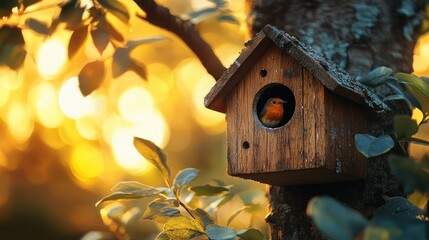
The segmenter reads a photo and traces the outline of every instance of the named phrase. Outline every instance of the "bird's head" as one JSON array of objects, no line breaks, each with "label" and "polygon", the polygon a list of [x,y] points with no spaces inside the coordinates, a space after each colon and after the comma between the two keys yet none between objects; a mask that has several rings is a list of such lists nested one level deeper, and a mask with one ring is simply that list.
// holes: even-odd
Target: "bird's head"
[{"label": "bird's head", "polygon": [[285,101],[280,98],[271,98],[267,100],[266,105],[267,106],[281,106],[285,103],[287,102]]}]

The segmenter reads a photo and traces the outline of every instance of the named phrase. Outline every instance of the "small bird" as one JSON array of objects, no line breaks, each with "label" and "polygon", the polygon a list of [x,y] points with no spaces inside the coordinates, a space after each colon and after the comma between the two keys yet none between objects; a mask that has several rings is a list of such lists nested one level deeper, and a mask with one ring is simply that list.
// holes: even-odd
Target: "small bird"
[{"label": "small bird", "polygon": [[263,125],[267,127],[273,128],[277,126],[281,121],[284,115],[284,111],[283,104],[287,102],[285,101],[280,98],[269,98],[266,102],[263,108],[259,114],[259,118]]}]

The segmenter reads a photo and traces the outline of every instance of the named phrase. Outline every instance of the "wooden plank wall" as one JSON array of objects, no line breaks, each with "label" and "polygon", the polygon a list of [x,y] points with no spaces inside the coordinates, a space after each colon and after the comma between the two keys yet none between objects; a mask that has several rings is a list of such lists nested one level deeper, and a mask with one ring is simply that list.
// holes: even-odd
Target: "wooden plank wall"
[{"label": "wooden plank wall", "polygon": [[[354,145],[354,134],[367,132],[367,128],[365,108],[331,92],[316,78],[291,57],[283,52],[272,44],[263,55],[258,58],[253,66],[248,66],[247,72],[227,97],[226,117],[227,121],[228,169],[229,174],[277,185],[318,183],[342,180],[350,180],[354,178],[343,174],[350,174],[354,176],[364,177],[366,173],[366,160],[357,151]],[[290,121],[282,127],[274,128],[267,128],[260,123],[257,116],[255,104],[255,97],[262,88],[271,83],[280,83],[291,89],[295,97],[295,111]],[[267,74],[264,78],[259,72],[266,69]]]},{"label": "wooden plank wall", "polygon": [[[303,169],[302,158],[303,155],[302,136],[303,123],[302,118],[302,97],[302,73],[301,66],[293,59],[289,55],[282,54],[281,50],[273,45],[256,62],[248,71],[243,80],[239,82],[233,91],[229,94],[227,102],[227,124],[229,171],[232,175],[237,174],[269,172],[297,169]],[[272,129],[267,128],[261,124],[257,118],[257,114],[254,109],[254,99],[259,90],[270,83],[280,83],[285,85],[291,89],[295,96],[296,105],[295,112],[291,120],[285,125],[281,127]],[[267,72],[267,76],[263,77],[259,74],[264,68]],[[249,143],[249,148],[245,149],[241,146],[245,141]]]}]

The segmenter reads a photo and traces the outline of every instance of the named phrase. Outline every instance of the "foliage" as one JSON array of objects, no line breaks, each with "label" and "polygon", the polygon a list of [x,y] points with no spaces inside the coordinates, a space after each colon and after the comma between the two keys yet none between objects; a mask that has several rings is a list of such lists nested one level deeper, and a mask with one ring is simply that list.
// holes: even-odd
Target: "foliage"
[{"label": "foliage", "polygon": [[[170,184],[170,171],[168,167],[166,155],[163,150],[150,141],[136,137],[134,140],[134,145],[141,155],[155,166],[157,170],[161,173],[167,186],[159,187],[155,187],[134,181],[126,181],[120,182],[112,188],[113,193],[101,199],[95,204],[98,206],[105,202],[114,200],[154,198],[147,206],[142,215],[142,220],[149,220],[163,225],[163,229],[156,239],[180,239],[203,238],[224,240],[237,238],[247,240],[253,240],[264,239],[263,234],[256,229],[252,228],[234,230],[228,226],[241,212],[254,210],[257,206],[253,205],[247,205],[233,213],[227,221],[227,226],[221,226],[217,223],[216,214],[219,207],[229,201],[235,193],[231,191],[232,187],[224,185],[219,181],[214,184],[209,184],[185,188],[198,177],[200,170],[192,168],[185,168],[177,174],[173,180],[173,184]],[[124,227],[130,222],[130,219],[137,219],[142,211],[134,209],[132,213],[126,212],[133,217],[127,217],[125,222],[123,219],[126,214],[117,214],[118,212],[123,213],[124,211],[118,203],[116,202],[106,206],[101,210],[105,212],[105,215],[112,219],[116,225]],[[192,203],[196,201],[207,202],[205,208],[198,207],[193,208]],[[187,194],[183,193],[185,190]]]},{"label": "foliage", "polygon": [[[48,3],[38,0],[16,1],[0,1],[0,17],[4,17],[0,26],[0,66],[6,66],[16,71],[23,66],[27,53],[25,46],[25,41],[22,32],[29,29],[46,39],[57,31],[72,31],[68,44],[68,59],[71,61],[87,42],[92,42],[93,47],[100,53],[97,59],[93,59],[82,67],[78,76],[79,80],[79,88],[85,97],[100,87],[109,69],[111,69],[111,74],[115,79],[128,71],[133,71],[143,79],[147,79],[147,72],[143,60],[130,56],[133,50],[142,45],[167,40],[167,38],[161,36],[127,39],[123,34],[123,28],[130,30],[130,22],[133,12],[126,6],[132,6],[133,1],[103,0],[82,1],[78,0],[64,0],[59,3]],[[232,14],[226,1],[220,0],[209,0],[215,6],[191,12],[186,18],[193,23],[197,24],[210,17],[215,16],[217,20],[237,24],[237,20]],[[24,17],[36,12],[57,7],[61,8],[59,12],[50,23],[42,21],[33,17]],[[115,50],[105,51],[109,45]],[[26,19],[23,24],[19,19],[23,17]],[[94,80],[94,73],[98,73]],[[106,66],[111,63],[111,67]]]},{"label": "foliage", "polygon": [[[393,75],[392,69],[385,67],[379,67],[372,70],[367,76],[357,79],[362,83],[368,86],[373,87],[379,86],[383,84],[391,88],[394,93],[384,99],[385,102],[401,100],[406,102],[411,109],[416,108],[420,110],[423,116],[420,122],[418,122],[407,115],[398,115],[394,117],[393,125],[394,131],[394,139],[406,154],[406,144],[411,142],[417,144],[429,146],[429,142],[423,139],[413,137],[418,131],[420,126],[429,122],[429,79],[424,77],[418,77],[414,75],[405,73],[397,73]],[[394,147],[392,138],[386,135],[378,138],[367,135],[357,134],[355,137],[357,149],[367,157],[372,157],[380,155],[387,152]],[[405,87],[406,91],[403,90],[401,84]]]},{"label": "foliage", "polygon": [[[322,232],[333,239],[426,239],[429,213],[419,208],[407,199],[402,197],[385,197],[386,203],[375,211],[372,219],[367,220],[359,213],[343,205],[330,197],[316,197],[311,200],[307,207],[307,213]],[[393,90],[394,94],[385,98],[385,102],[396,100],[405,101],[411,109],[415,107],[421,111],[423,116],[419,122],[407,115],[398,115],[394,117],[393,126],[394,134],[393,138],[387,135],[377,137],[366,134],[355,134],[355,141],[357,149],[368,158],[378,156],[388,152],[394,147],[395,141],[406,154],[407,152],[406,144],[410,142],[423,145],[429,146],[429,141],[413,137],[419,130],[420,126],[429,122],[429,79],[405,73],[397,73],[393,75],[392,69],[385,67],[379,67],[370,72],[367,76],[358,79],[361,83],[373,87],[385,84]],[[391,171],[404,185],[406,194],[410,194],[416,191],[423,194],[427,203],[429,194],[429,155],[419,162],[407,156],[400,156],[391,154],[388,158]],[[407,91],[402,90],[403,85]]]}]

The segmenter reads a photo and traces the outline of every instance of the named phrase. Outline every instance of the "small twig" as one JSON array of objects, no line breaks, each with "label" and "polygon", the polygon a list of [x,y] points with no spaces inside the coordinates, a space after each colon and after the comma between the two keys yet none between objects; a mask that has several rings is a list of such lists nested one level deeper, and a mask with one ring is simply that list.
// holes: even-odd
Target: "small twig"
[{"label": "small twig", "polygon": [[184,41],[185,44],[193,51],[207,71],[211,75],[217,80],[221,75],[225,69],[218,57],[215,54],[213,50],[200,35],[191,22],[184,20],[177,16],[171,14],[168,8],[159,5],[153,0],[134,0],[135,2],[146,14],[145,16],[137,16],[154,25],[169,31],[175,34]]}]

